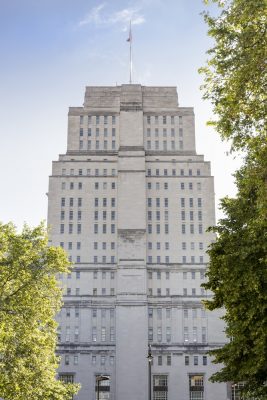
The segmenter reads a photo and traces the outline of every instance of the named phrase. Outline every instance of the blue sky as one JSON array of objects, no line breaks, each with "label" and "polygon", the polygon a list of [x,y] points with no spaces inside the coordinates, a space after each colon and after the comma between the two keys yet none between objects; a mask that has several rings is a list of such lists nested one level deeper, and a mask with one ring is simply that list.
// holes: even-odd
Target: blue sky
[{"label": "blue sky", "polygon": [[[205,52],[213,44],[207,36],[207,28],[200,13],[206,8],[201,0],[151,0],[129,1],[116,0],[108,1],[74,0],[1,0],[0,29],[1,58],[0,69],[1,84],[0,107],[1,126],[0,169],[1,190],[0,203],[0,221],[13,221],[20,229],[24,221],[34,226],[41,220],[46,219],[48,179],[52,161],[57,159],[58,154],[66,152],[68,106],[82,106],[85,85],[113,85],[127,83],[129,79],[129,45],[126,41],[128,34],[129,18],[133,24],[133,81],[145,85],[166,85],[177,86],[180,106],[194,106],[196,117],[196,133],[197,151],[212,163],[212,171],[215,178],[216,201],[226,194],[232,195],[235,191],[231,174],[238,163],[226,154],[229,146],[221,143],[217,134],[204,124],[211,115],[211,105],[202,99],[199,88],[203,79],[197,71],[207,58]],[[213,5],[209,11],[217,12]]]}]

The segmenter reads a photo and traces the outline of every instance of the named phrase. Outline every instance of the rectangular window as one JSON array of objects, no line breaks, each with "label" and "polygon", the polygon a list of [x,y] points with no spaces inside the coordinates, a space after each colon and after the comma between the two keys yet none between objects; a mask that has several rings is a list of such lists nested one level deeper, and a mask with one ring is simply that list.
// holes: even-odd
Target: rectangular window
[{"label": "rectangular window", "polygon": [[115,137],[116,135],[116,129],[114,128],[112,128],[112,136]]},{"label": "rectangular window", "polygon": [[171,366],[171,355],[167,355],[167,365],[170,366]]},{"label": "rectangular window", "polygon": [[207,356],[203,356],[203,365],[205,365],[206,367],[207,363]]},{"label": "rectangular window", "polygon": [[106,328],[105,327],[101,327],[101,341],[104,342],[106,341]]},{"label": "rectangular window", "polygon": [[168,376],[166,375],[153,375],[153,400],[168,400]]},{"label": "rectangular window", "polygon": [[190,394],[189,399],[192,400],[203,400],[204,398],[204,376],[202,375],[190,375],[189,378],[189,392]]},{"label": "rectangular window", "polygon": [[160,342],[162,341],[162,329],[163,328],[159,327],[157,329],[157,341]]},{"label": "rectangular window", "polygon": [[188,342],[189,340],[189,332],[188,327],[184,327],[184,342]]},{"label": "rectangular window", "polygon": [[158,356],[158,366],[162,366],[162,356],[160,356],[162,355]]},{"label": "rectangular window", "polygon": [[188,366],[189,364],[189,356],[185,356],[185,365]]}]

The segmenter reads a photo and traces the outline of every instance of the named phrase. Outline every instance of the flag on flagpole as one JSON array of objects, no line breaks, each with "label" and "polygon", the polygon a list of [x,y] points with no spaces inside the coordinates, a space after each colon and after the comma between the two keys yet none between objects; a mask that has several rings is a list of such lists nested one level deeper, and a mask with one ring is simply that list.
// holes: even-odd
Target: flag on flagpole
[{"label": "flag on flagpole", "polygon": [[127,39],[128,40],[126,41],[131,43],[132,41],[132,37],[131,24],[131,20],[130,23],[129,35]]}]

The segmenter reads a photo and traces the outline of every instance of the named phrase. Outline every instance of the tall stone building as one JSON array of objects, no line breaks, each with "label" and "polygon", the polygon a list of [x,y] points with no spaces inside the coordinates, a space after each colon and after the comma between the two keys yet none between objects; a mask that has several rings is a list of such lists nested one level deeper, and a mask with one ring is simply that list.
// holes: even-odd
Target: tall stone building
[{"label": "tall stone building", "polygon": [[[206,351],[224,344],[223,325],[218,314],[204,311],[201,301],[210,296],[200,285],[204,282],[207,260],[206,250],[214,235],[205,232],[207,227],[215,223],[213,180],[209,163],[196,153],[193,108],[178,106],[176,87],[146,87],[136,84],[111,87],[86,87],[84,107],[70,107],[69,114],[67,152],[54,162],[49,188],[48,222],[51,228],[51,244],[64,247],[75,267],[70,275],[60,277],[65,290],[64,306],[58,318],[59,353],[61,357],[60,378],[69,381],[81,382],[82,387],[76,398],[80,400],[95,400],[99,388],[99,399],[122,400],[148,400],[148,344],[151,344],[153,359],[151,370],[152,378],[152,399],[157,400],[225,400],[229,397],[226,384],[212,384],[207,380],[217,367],[212,364]],[[97,382],[102,374],[105,380]]]}]

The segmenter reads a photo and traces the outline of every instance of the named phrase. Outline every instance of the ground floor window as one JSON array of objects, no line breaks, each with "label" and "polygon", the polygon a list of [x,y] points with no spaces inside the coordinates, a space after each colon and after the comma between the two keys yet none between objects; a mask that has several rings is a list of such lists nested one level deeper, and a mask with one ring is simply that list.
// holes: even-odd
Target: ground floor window
[{"label": "ground floor window", "polygon": [[96,400],[109,400],[110,398],[110,377],[107,375],[97,375],[95,378],[95,396]]},{"label": "ground floor window", "polygon": [[168,400],[168,376],[166,375],[154,375],[153,378],[153,400]]},{"label": "ground floor window", "polygon": [[[72,374],[59,374],[59,380],[65,383],[73,383],[74,381],[74,375]],[[72,395],[71,400],[73,400],[73,396]]]},{"label": "ground floor window", "polygon": [[231,384],[231,400],[254,400],[256,399],[246,397],[246,396],[242,394],[242,391],[244,387],[244,383],[242,382],[238,383],[235,383]]},{"label": "ground floor window", "polygon": [[190,400],[203,400],[204,398],[204,376],[199,374],[195,375],[195,374],[189,376],[189,386]]}]

